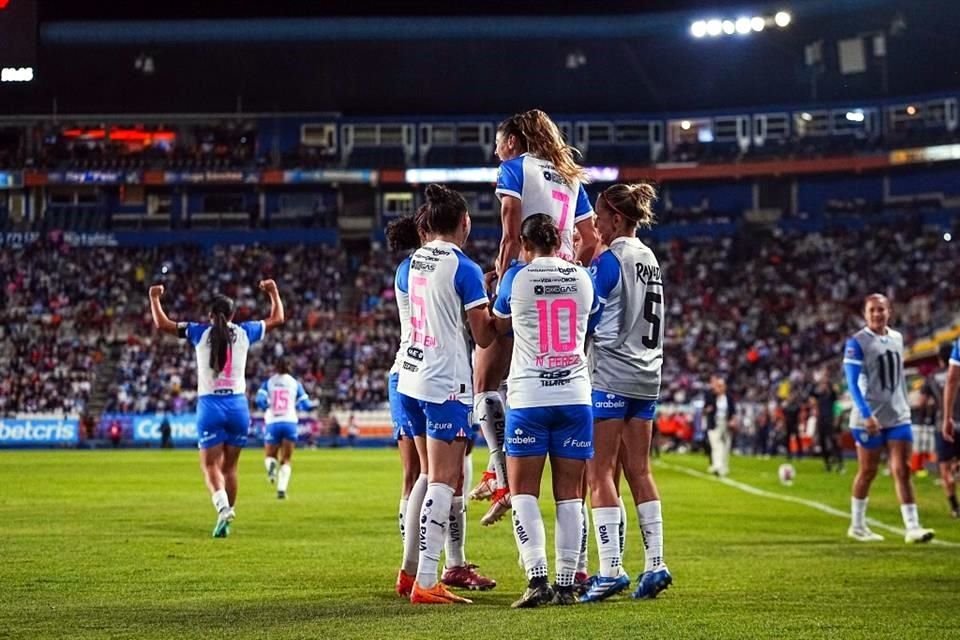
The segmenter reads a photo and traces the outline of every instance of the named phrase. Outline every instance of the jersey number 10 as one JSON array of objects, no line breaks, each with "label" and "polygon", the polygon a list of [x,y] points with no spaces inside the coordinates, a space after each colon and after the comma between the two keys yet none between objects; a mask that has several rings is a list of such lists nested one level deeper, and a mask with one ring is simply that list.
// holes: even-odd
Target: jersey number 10
[{"label": "jersey number 10", "polygon": [[[538,316],[539,334],[539,349],[541,353],[567,353],[576,350],[577,330],[577,305],[575,300],[570,298],[561,298],[550,301],[544,300],[536,300]],[[566,333],[567,338],[564,340],[560,334]],[[565,330],[561,331],[562,325],[565,325]]]}]

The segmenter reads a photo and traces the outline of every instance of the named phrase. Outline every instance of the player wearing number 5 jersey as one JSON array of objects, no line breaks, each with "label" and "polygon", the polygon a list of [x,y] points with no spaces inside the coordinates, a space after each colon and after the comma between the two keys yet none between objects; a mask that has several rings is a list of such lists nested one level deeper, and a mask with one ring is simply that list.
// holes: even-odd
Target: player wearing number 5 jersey
[{"label": "player wearing number 5 jersey", "polygon": [[[501,206],[502,239],[494,275],[501,279],[510,265],[520,254],[519,236],[522,222],[533,214],[547,214],[559,231],[561,242],[558,255],[566,260],[589,264],[597,247],[598,238],[592,222],[592,210],[583,185],[586,173],[575,161],[576,150],[565,143],[557,125],[542,111],[534,109],[508,118],[499,125],[496,135],[496,154],[501,161],[496,190]],[[505,484],[502,433],[496,426],[502,424],[503,406],[498,390],[507,373],[511,348],[510,337],[500,337],[490,349],[478,349],[476,354],[475,415],[490,449],[491,463],[483,482],[494,485],[493,505],[481,522],[486,525],[495,522],[509,509],[509,491]],[[581,232],[579,254],[574,253],[573,234],[575,228]],[[482,496],[490,494],[481,485],[471,495]]]},{"label": "player wearing number 5 jersey", "polygon": [[909,465],[912,444],[911,413],[903,370],[903,336],[888,326],[891,313],[889,300],[882,294],[872,294],[865,299],[863,312],[867,325],[848,340],[844,350],[844,368],[849,390],[854,403],[850,418],[850,427],[857,446],[858,469],[853,484],[851,506],[851,524],[847,536],[859,541],[882,541],[883,537],[872,532],[866,525],[866,512],[869,489],[878,469],[882,450],[887,449],[892,473],[901,505],[901,513],[906,530],[905,541],[909,543],[926,542],[934,538],[934,531],[920,527]]},{"label": "player wearing number 5 jersey", "polygon": [[265,465],[269,482],[277,484],[277,499],[285,499],[292,472],[291,461],[298,434],[298,411],[307,411],[313,407],[303,387],[289,372],[286,362],[281,360],[276,367],[276,374],[265,381],[258,391],[256,398],[256,405],[264,411],[265,431],[264,445],[265,451]]},{"label": "player wearing number 5 jersey", "polygon": [[654,221],[652,206],[657,194],[650,184],[616,184],[603,191],[597,199],[597,226],[603,242],[609,247],[592,264],[601,310],[590,352],[593,392],[595,457],[587,465],[595,533],[600,557],[600,571],[581,600],[587,602],[602,600],[629,586],[629,578],[621,566],[621,550],[618,535],[622,517],[614,476],[622,447],[623,471],[632,492],[646,552],[645,568],[633,597],[653,598],[673,582],[663,558],[661,501],[651,471],[649,458],[655,409],[661,385],[664,298],[661,269],[654,253],[636,237],[638,227],[649,227]]},{"label": "player wearing number 5 jersey", "polygon": [[265,321],[233,323],[234,305],[231,299],[222,295],[214,297],[209,313],[209,323],[174,323],[164,312],[160,299],[164,291],[163,285],[153,285],[149,291],[151,310],[155,326],[162,332],[175,334],[190,341],[196,350],[198,385],[197,426],[202,470],[218,516],[213,533],[214,537],[226,537],[234,517],[238,486],[237,467],[240,453],[245,444],[250,421],[246,392],[245,368],[249,347],[263,338],[266,332],[282,324],[285,319],[283,305],[274,280],[262,280],[259,286],[271,298],[271,314]]},{"label": "player wearing number 5 jersey", "polygon": [[493,321],[487,310],[488,300],[480,268],[462,253],[461,248],[469,235],[471,222],[463,195],[438,185],[429,185],[426,190],[427,203],[423,207],[422,225],[432,239],[414,252],[406,268],[397,275],[398,287],[408,295],[410,316],[409,343],[401,363],[397,388],[411,433],[426,433],[427,488],[420,511],[419,532],[419,557],[416,580],[409,595],[413,603],[434,604],[470,603],[451,592],[436,577],[456,488],[460,486],[468,438],[471,434],[472,376],[467,339],[467,326],[479,346],[489,346],[495,337]]},{"label": "player wearing number 5 jersey", "polygon": [[[551,217],[545,214],[529,215],[521,227],[522,264],[510,268],[503,277],[494,309],[499,333],[514,332],[514,342],[508,386],[506,434],[507,469],[512,495],[514,533],[529,584],[514,608],[534,607],[552,601],[558,604],[575,604],[574,579],[581,545],[582,513],[582,483],[585,461],[591,457],[593,434],[589,373],[584,349],[589,316],[600,307],[588,271],[557,257],[561,237]],[[556,501],[556,581],[553,588],[549,587],[544,526],[538,502],[542,474],[547,454],[551,459],[553,494]]]}]

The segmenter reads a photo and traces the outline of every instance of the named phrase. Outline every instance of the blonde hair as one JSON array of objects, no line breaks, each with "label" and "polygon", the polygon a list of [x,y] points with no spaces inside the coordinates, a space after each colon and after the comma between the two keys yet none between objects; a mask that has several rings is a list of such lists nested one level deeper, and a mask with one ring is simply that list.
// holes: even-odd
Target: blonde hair
[{"label": "blonde hair", "polygon": [[538,109],[532,109],[508,118],[499,125],[498,130],[505,135],[514,135],[519,139],[524,150],[538,158],[550,161],[556,168],[558,173],[569,183],[577,180],[583,183],[588,182],[585,170],[574,160],[582,154],[574,147],[566,144],[558,127],[546,113]]},{"label": "blonde hair", "polygon": [[644,182],[633,184],[615,184],[603,191],[600,198],[612,211],[619,214],[631,222],[643,228],[650,228],[655,223],[655,214],[652,207],[657,198],[656,188],[652,184]]}]

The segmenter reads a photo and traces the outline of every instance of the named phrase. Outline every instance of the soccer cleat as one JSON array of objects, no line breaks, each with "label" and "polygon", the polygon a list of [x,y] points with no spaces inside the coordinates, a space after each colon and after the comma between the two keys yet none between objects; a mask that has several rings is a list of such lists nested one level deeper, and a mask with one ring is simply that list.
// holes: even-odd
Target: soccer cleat
[{"label": "soccer cleat", "polygon": [[267,472],[267,479],[270,484],[274,484],[277,478],[278,466],[276,462],[269,462],[270,466]]},{"label": "soccer cleat", "polygon": [[574,588],[578,595],[583,595],[591,586],[593,578],[585,572],[576,572],[574,579]]},{"label": "soccer cleat", "polygon": [[638,580],[637,589],[633,592],[632,597],[636,599],[654,599],[661,592],[668,588],[672,583],[672,576],[667,568],[665,567],[655,571],[647,572],[642,573]]},{"label": "soccer cleat", "polygon": [[281,500],[285,499],[286,497],[286,492],[284,491],[278,491],[277,494],[277,498]]},{"label": "soccer cleat", "polygon": [[925,543],[931,541],[935,536],[934,530],[921,527],[906,529],[905,538],[905,543]]},{"label": "soccer cleat", "polygon": [[439,582],[429,589],[422,587],[415,581],[412,587],[410,595],[410,601],[414,604],[472,604],[472,600],[458,596],[449,591],[443,583]]},{"label": "soccer cleat", "polygon": [[398,596],[409,598],[411,594],[415,580],[415,575],[408,574],[401,569],[398,574],[395,587],[395,590]]},{"label": "soccer cleat", "polygon": [[491,499],[493,503],[487,512],[481,519],[482,526],[489,526],[499,521],[511,508],[511,499],[509,489],[503,488],[495,491]]},{"label": "soccer cleat", "polygon": [[449,587],[459,588],[471,590],[486,591],[496,587],[496,581],[480,574],[476,570],[478,565],[470,564],[460,566],[456,567],[446,568],[441,578],[441,582]]},{"label": "soccer cleat", "polygon": [[593,577],[590,586],[584,595],[580,597],[580,603],[598,602],[617,594],[630,586],[630,580],[624,575],[619,575],[614,578],[609,578],[598,576]]},{"label": "soccer cleat", "polygon": [[848,529],[847,536],[861,542],[879,542],[884,540],[884,537],[871,531],[870,529],[864,526],[863,528],[856,528],[852,526]]},{"label": "soccer cleat", "polygon": [[955,519],[960,518],[960,510],[956,509],[951,509],[950,516]]},{"label": "soccer cleat", "polygon": [[550,604],[562,606],[577,604],[577,594],[575,593],[575,589],[574,585],[563,587],[554,584],[552,588],[554,595]]},{"label": "soccer cleat", "polygon": [[538,577],[530,580],[526,589],[519,599],[512,604],[510,608],[534,608],[551,602],[554,596],[553,590],[551,588],[545,577]]},{"label": "soccer cleat", "polygon": [[496,474],[491,471],[484,471],[481,480],[468,495],[471,500],[486,500],[493,496],[496,489]]},{"label": "soccer cleat", "polygon": [[226,538],[229,534],[229,528],[236,515],[234,510],[231,508],[218,514],[218,519],[212,534],[213,538]]}]

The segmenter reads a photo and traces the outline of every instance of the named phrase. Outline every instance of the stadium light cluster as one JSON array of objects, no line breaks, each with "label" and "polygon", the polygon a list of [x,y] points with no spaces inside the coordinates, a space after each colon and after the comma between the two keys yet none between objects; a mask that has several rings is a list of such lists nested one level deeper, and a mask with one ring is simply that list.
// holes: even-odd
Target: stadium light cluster
[{"label": "stadium light cluster", "polygon": [[706,37],[714,38],[723,35],[746,35],[756,32],[761,32],[768,27],[786,28],[792,21],[792,15],[786,11],[780,11],[772,16],[740,16],[735,19],[726,19],[714,18],[697,20],[691,23],[690,30],[692,36],[699,39]]}]

